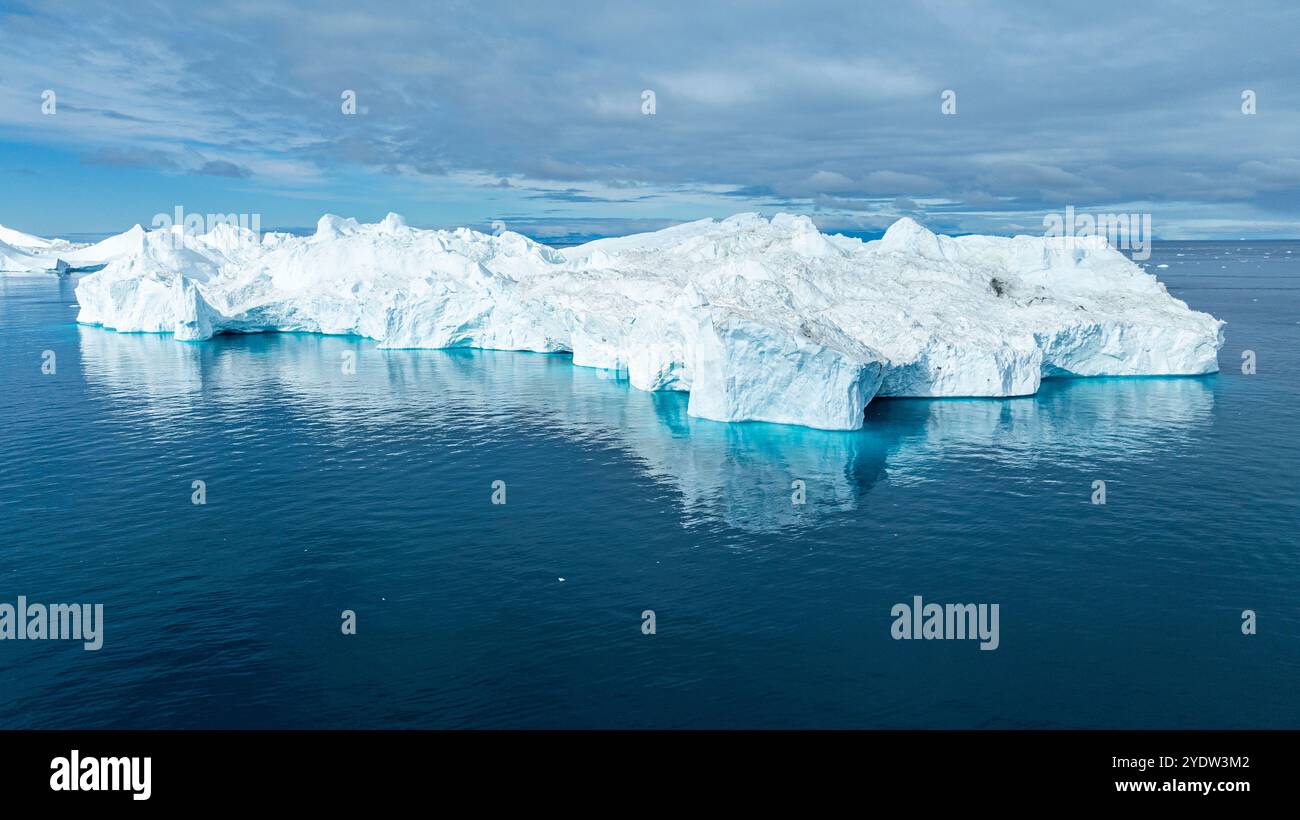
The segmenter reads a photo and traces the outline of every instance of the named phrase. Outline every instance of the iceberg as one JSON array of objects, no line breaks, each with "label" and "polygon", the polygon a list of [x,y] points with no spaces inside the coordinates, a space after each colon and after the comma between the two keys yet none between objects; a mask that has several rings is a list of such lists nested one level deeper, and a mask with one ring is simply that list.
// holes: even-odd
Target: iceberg
[{"label": "iceberg", "polygon": [[33,249],[23,248],[12,245],[0,240],[0,271],[13,272],[42,272],[50,268],[49,259],[40,255]]},{"label": "iceberg", "polygon": [[705,219],[654,232],[555,249],[514,233],[415,229],[391,213],[377,224],[324,215],[313,235],[257,234],[225,224],[204,235],[136,227],[67,259],[75,266],[96,255],[111,260],[77,284],[78,321],[121,331],[170,333],[178,341],[199,341],[221,333],[296,331],[364,336],[387,348],[479,348],[570,353],[574,365],[612,370],[639,389],[689,391],[688,415],[719,421],[763,421],[836,430],[860,429],[866,405],[876,396],[991,397],[1033,395],[1045,376],[1197,375],[1216,372],[1224,323],[1173,298],[1156,278],[1104,243],[1067,247],[1043,237],[941,236],[904,217],[875,242],[824,234],[806,216],[741,214],[719,221]]},{"label": "iceberg", "polygon": [[33,273],[52,272],[63,276],[75,270],[94,268],[139,253],[142,249],[140,238],[146,232],[139,226],[95,244],[74,243],[64,239],[47,239],[0,225],[0,273]]},{"label": "iceberg", "polygon": [[83,246],[61,239],[49,239],[35,236],[0,224],[0,273],[39,273],[52,272],[64,277],[75,267],[67,261],[67,257]]},{"label": "iceberg", "polygon": [[[138,255],[145,251],[145,229],[138,224],[127,231],[107,238],[97,243],[82,247],[65,254],[63,258],[75,267],[91,267]],[[163,232],[157,234],[162,237]]]},{"label": "iceberg", "polygon": [[62,247],[67,247],[71,244],[62,239],[46,239],[19,231],[0,224],[0,242],[13,248],[22,249],[26,251],[56,249]]}]

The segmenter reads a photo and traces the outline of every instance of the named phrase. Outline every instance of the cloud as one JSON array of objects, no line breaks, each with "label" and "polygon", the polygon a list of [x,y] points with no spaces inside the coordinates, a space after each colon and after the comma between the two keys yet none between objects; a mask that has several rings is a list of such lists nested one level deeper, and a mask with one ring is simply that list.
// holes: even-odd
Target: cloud
[{"label": "cloud", "polygon": [[[1239,224],[1283,224],[1300,216],[1300,171],[1288,152],[1300,127],[1300,61],[1292,40],[1300,18],[1295,5],[1275,0],[1222,15],[1198,14],[1173,1],[1133,6],[1102,0],[1081,18],[1074,7],[1052,2],[1007,12],[940,0],[894,7],[887,16],[861,3],[752,4],[742,12],[718,2],[624,8],[576,0],[561,27],[546,9],[482,0],[472,13],[448,13],[415,1],[370,10],[342,0],[312,4],[219,0],[178,11],[166,3],[121,7],[72,0],[0,11],[6,46],[0,53],[0,125],[8,139],[69,150],[88,164],[253,181],[302,197],[373,202],[379,212],[441,197],[462,207],[562,207],[591,218],[649,219],[714,215],[733,209],[818,209],[822,219],[907,210],[995,227],[1043,210],[1143,201],[1168,224],[1208,225],[1201,210],[1232,203]],[[58,115],[42,116],[39,97],[45,88],[58,92]],[[947,88],[957,92],[957,116],[943,115],[939,95]],[[1258,115],[1239,111],[1243,87],[1258,94]],[[641,92],[656,91],[656,114],[642,114]],[[359,113],[344,114],[340,94],[355,91]]]},{"label": "cloud", "polygon": [[1242,163],[1239,167],[1240,172],[1255,183],[1260,188],[1269,190],[1284,189],[1300,189],[1300,159],[1285,158],[1267,161],[1253,160]]},{"label": "cloud", "polygon": [[213,160],[203,163],[194,173],[199,175],[235,178],[247,178],[253,174],[248,169],[230,162],[222,160]]},{"label": "cloud", "polygon": [[176,159],[169,153],[156,149],[138,148],[127,146],[115,146],[95,149],[81,157],[82,164],[89,165],[120,167],[171,169],[177,166]]},{"label": "cloud", "polygon": [[893,194],[917,194],[933,192],[942,186],[938,181],[922,175],[889,171],[876,171],[867,175],[865,182],[865,189],[873,193],[882,195]]}]

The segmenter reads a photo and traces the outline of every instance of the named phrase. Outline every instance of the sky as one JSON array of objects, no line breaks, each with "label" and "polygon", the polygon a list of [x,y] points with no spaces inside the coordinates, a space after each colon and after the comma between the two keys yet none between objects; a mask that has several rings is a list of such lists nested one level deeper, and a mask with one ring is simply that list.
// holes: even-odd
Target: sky
[{"label": "sky", "polygon": [[285,3],[272,0],[178,3],[0,2],[0,224],[43,235],[117,232],[175,211],[257,214],[262,228],[311,226],[326,212],[375,222],[391,210],[424,227],[505,227],[541,238],[629,232],[748,211],[807,213],[823,230],[878,232],[903,215],[946,233],[1043,233],[1043,216],[1064,211],[1149,214],[1156,239],[1300,237],[1300,5],[1293,2],[1010,3],[950,2],[549,2]]}]

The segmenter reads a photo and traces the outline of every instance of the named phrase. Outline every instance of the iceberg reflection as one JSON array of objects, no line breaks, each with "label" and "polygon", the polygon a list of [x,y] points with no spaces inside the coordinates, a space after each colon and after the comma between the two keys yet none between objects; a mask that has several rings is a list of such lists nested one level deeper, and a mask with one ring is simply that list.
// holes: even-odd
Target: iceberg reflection
[{"label": "iceberg reflection", "polygon": [[[757,423],[723,424],[687,416],[685,394],[639,392],[607,371],[572,366],[567,356],[478,350],[380,350],[368,339],[301,334],[222,336],[201,344],[179,343],[161,334],[124,334],[83,325],[79,328],[82,364],[89,386],[104,393],[115,409],[171,438],[216,419],[237,425],[244,415],[288,409],[312,421],[305,433],[314,436],[382,438],[391,425],[418,426],[452,447],[468,447],[522,426],[586,445],[616,447],[640,463],[648,476],[680,495],[685,526],[715,522],[748,531],[768,531],[811,525],[819,517],[862,507],[879,480],[922,481],[938,477],[947,460],[961,456],[991,459],[1014,466],[1044,461],[1075,462],[1109,458],[1141,459],[1191,443],[1193,432],[1211,420],[1214,394],[1205,378],[1048,379],[1038,397],[1015,399],[877,400],[869,406],[864,430],[844,432]],[[794,480],[807,483],[807,505],[790,503]],[[344,374],[345,353],[356,355],[356,374]]]},{"label": "iceberg reflection", "polygon": [[932,473],[936,460],[970,455],[998,461],[1014,467],[1044,461],[1079,464],[1121,458],[1131,460],[1151,459],[1163,450],[1190,445],[1197,431],[1211,420],[1214,397],[1208,378],[1184,377],[1046,379],[1037,396],[1002,400],[889,400],[874,402],[868,409],[868,424],[896,425],[911,417],[918,427],[905,432],[890,456],[891,475]]}]

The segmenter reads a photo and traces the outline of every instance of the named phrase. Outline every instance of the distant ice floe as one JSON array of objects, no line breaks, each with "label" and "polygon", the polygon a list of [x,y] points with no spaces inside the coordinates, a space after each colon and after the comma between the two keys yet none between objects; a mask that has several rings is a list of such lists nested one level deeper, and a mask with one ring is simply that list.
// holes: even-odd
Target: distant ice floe
[{"label": "distant ice floe", "polygon": [[295,331],[366,336],[386,348],[479,348],[571,353],[573,365],[608,369],[646,391],[688,391],[690,416],[723,421],[767,421],[843,431],[863,426],[865,406],[876,396],[960,397],[1033,395],[1045,376],[1195,375],[1216,372],[1223,323],[1171,296],[1157,279],[1108,246],[1064,247],[1044,237],[937,236],[911,219],[900,219],[876,242],[822,234],[806,216],[745,214],[556,250],[516,234],[414,229],[392,213],[376,225],[325,215],[312,236],[258,235],[227,224],[200,236],[140,228],[64,255],[69,265],[106,264],[78,282],[79,322],[125,331],[172,333],[176,340],[195,341],[230,332]]}]

